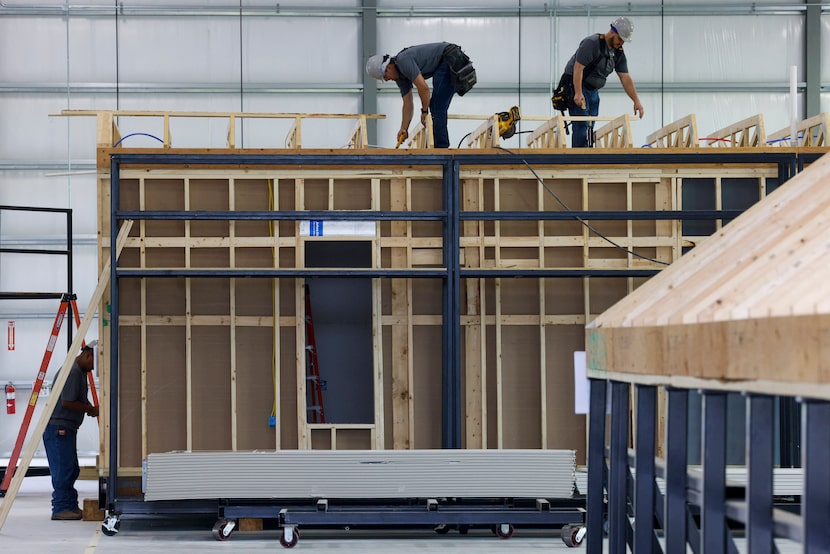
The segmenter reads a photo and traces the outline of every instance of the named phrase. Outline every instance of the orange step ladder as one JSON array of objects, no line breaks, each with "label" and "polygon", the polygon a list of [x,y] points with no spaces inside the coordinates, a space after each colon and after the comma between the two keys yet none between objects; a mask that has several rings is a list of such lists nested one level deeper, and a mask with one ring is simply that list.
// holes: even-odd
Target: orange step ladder
[{"label": "orange step ladder", "polygon": [[[76,326],[80,327],[80,317],[76,302],[76,294],[66,293],[61,298],[60,304],[36,379],[33,385],[32,391],[15,445],[9,459],[3,480],[0,486],[0,496],[5,496],[17,467],[17,464],[40,393],[57,340],[68,310],[70,306],[75,319]],[[94,405],[98,407],[98,397],[92,372],[88,372],[89,387],[92,395]]]},{"label": "orange step ladder", "polygon": [[322,392],[323,386],[319,372],[319,364],[315,337],[314,333],[309,284],[304,284],[305,307],[306,363],[307,403],[308,423],[326,423]]}]

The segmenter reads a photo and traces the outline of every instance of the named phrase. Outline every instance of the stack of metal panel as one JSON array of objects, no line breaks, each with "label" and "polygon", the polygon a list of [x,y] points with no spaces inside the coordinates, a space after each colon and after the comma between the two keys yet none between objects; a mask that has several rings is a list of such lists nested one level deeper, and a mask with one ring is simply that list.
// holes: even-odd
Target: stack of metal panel
[{"label": "stack of metal panel", "polygon": [[149,454],[145,469],[145,501],[197,499],[350,498],[568,498],[573,494],[575,478],[575,451],[571,450],[455,450],[303,451],[183,451]]}]

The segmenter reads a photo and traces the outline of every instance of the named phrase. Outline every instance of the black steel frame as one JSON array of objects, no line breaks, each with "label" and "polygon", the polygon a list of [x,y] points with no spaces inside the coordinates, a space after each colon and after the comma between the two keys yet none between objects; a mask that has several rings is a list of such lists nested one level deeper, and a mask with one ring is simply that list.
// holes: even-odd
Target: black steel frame
[{"label": "black steel frame", "polygon": [[[25,300],[48,299],[62,299],[64,295],[73,293],[73,245],[72,222],[72,210],[67,208],[51,208],[23,206],[0,205],[0,211],[40,212],[45,213],[64,213],[66,218],[66,230],[67,244],[66,249],[7,248],[0,246],[0,254],[7,253],[42,255],[61,255],[66,256],[67,283],[65,292],[0,292],[0,299],[20,299]],[[69,306],[67,316],[69,328],[67,335],[67,351],[71,346],[74,336],[73,332],[74,320],[72,316],[72,307]]]},{"label": "black steel frame", "polygon": [[[461,211],[459,199],[460,169],[462,165],[532,166],[557,165],[638,165],[718,163],[727,164],[777,164],[779,184],[792,177],[803,164],[818,158],[820,154],[798,157],[794,152],[720,153],[665,153],[659,152],[612,153],[516,154],[505,150],[502,154],[481,153],[388,154],[185,154],[119,153],[111,155],[111,245],[115,245],[120,223],[125,220],[178,219],[201,220],[286,220],[309,219],[346,220],[422,220],[441,221],[443,228],[443,268],[432,270],[381,269],[260,269],[190,270],[121,269],[115,261],[111,266],[111,302],[113,323],[110,327],[110,389],[118,391],[119,327],[119,280],[123,277],[300,277],[323,276],[384,278],[442,278],[443,308],[442,339],[442,448],[461,448],[460,280],[475,277],[540,277],[551,278],[593,276],[639,277],[655,275],[653,270],[540,269],[536,270],[490,269],[467,269],[460,267],[460,226],[463,221],[489,220],[642,219],[732,219],[739,213],[733,210],[685,211],[475,212]],[[228,212],[184,211],[126,211],[120,209],[121,168],[126,165],[143,167],[173,165],[195,167],[207,165],[256,166],[429,166],[441,168],[444,189],[443,210],[435,212],[334,211]],[[111,514],[136,513],[185,512],[220,509],[219,505],[188,502],[166,503],[151,507],[140,501],[118,498],[118,394],[110,395],[110,431],[109,476],[102,479],[102,504]],[[589,483],[601,483],[608,468],[589,465],[588,503],[598,507],[595,488]],[[613,530],[626,528],[626,538],[631,534],[623,512],[615,506],[612,516]],[[603,513],[589,510],[586,518],[589,529],[601,529]],[[617,492],[626,490],[628,476],[620,472],[609,479]],[[605,455],[593,439],[588,446],[589,458],[600,459]],[[617,410],[627,410],[627,398],[621,390],[616,390]],[[592,408],[597,403],[600,386],[596,382],[591,390]],[[592,409],[591,426],[604,426],[597,415]],[[613,454],[619,459],[627,453],[617,445]]]},{"label": "black steel frame", "polygon": [[[825,522],[830,501],[830,401],[799,399],[801,407],[804,481],[801,496],[801,515],[777,508],[773,494],[774,425],[774,396],[746,392],[747,478],[745,487],[726,482],[726,391],[703,389],[702,432],[702,474],[689,471],[687,464],[688,395],[691,389],[666,387],[667,405],[665,416],[665,459],[655,458],[656,400],[658,386],[635,384],[637,426],[633,451],[627,452],[629,437],[628,426],[631,383],[590,378],[587,514],[587,553],[603,553],[603,517],[607,512],[609,549],[610,554],[665,552],[686,552],[688,546],[693,552],[718,553],[737,552],[729,521],[743,526],[749,553],[777,553],[773,538],[778,537],[801,542],[805,552],[830,552],[830,531]],[[606,448],[607,391],[611,391],[609,444]],[[656,477],[664,478],[665,492],[661,493],[656,484]],[[662,534],[664,545],[657,541],[658,532]],[[629,522],[630,514],[635,519],[634,527]]]}]

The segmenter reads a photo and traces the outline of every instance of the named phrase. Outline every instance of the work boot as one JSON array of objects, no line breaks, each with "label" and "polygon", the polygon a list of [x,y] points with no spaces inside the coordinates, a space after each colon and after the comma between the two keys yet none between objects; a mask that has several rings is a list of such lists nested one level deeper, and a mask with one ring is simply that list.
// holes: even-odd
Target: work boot
[{"label": "work boot", "polygon": [[82,513],[79,511],[70,510],[66,510],[56,513],[54,513],[51,517],[52,520],[82,520]]}]

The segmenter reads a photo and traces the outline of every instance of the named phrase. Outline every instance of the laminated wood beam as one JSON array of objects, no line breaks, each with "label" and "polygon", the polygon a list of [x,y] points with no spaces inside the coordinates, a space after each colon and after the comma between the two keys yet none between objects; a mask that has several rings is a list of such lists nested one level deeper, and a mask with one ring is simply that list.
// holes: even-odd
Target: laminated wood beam
[{"label": "laminated wood beam", "polygon": [[677,383],[679,378],[713,381],[706,388],[830,398],[830,348],[825,337],[830,336],[830,278],[827,274],[828,232],[830,225],[830,193],[826,184],[830,176],[830,156],[826,155],[765,199],[752,207],[719,232],[596,319],[587,330],[590,375],[603,378],[612,373],[666,384]]}]

